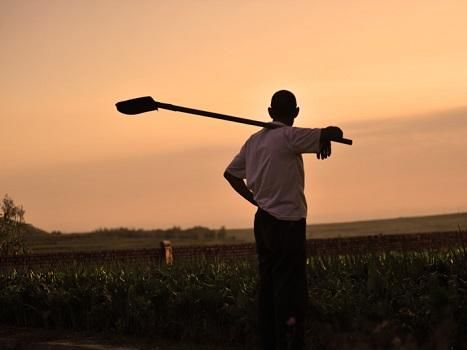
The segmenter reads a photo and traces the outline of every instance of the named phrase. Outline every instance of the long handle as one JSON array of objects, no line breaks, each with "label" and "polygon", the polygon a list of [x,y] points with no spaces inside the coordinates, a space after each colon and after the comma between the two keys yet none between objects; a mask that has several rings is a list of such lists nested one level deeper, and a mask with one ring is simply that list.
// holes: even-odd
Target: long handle
[{"label": "long handle", "polygon": [[[198,115],[218,119],[251,125],[274,129],[282,126],[276,124],[268,123],[260,121],[228,115],[190,108],[165,103],[157,102],[157,107],[163,109],[180,112]],[[335,139],[331,141],[351,145],[352,145],[353,141],[349,139],[343,138]]]},{"label": "long handle", "polygon": [[243,118],[222,114],[206,111],[184,107],[165,103],[157,102],[158,108],[179,112],[198,115],[218,119],[230,121],[245,124],[252,125],[269,128],[276,128],[276,126],[271,127],[270,124],[264,122]]},{"label": "long handle", "polygon": [[[258,126],[272,129],[280,127],[280,125],[254,120],[227,115],[179,106],[155,101],[151,96],[144,96],[116,103],[116,107],[119,112],[129,115],[136,115],[147,112],[157,110],[160,108],[163,109],[197,115],[245,124]],[[332,141],[349,145],[352,145],[352,140],[343,138],[333,139]]]}]

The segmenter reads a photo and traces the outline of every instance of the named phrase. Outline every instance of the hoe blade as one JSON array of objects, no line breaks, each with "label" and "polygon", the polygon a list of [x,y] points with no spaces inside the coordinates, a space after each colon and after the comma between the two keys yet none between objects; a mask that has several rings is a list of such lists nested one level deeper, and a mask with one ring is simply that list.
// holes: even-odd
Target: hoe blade
[{"label": "hoe blade", "polygon": [[150,96],[144,96],[146,97],[141,97],[123,101],[116,103],[116,107],[118,111],[124,114],[131,115],[135,115],[151,111],[157,110],[158,106],[157,102]]}]

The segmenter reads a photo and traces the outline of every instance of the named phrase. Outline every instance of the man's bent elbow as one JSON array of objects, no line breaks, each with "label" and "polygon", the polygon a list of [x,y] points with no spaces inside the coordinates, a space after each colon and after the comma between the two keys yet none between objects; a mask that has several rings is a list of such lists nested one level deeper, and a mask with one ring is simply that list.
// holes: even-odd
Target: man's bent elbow
[{"label": "man's bent elbow", "polygon": [[226,180],[230,182],[235,179],[237,179],[236,177],[227,171],[225,171],[223,175]]},{"label": "man's bent elbow", "polygon": [[225,171],[224,173],[224,177],[230,184],[241,183],[239,182],[243,183],[244,181],[243,179],[236,176],[232,174],[227,171]]}]

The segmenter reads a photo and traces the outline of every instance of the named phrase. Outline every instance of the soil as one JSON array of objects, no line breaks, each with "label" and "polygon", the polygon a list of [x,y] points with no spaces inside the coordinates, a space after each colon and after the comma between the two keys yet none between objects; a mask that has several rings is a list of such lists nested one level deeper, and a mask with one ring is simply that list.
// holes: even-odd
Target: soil
[{"label": "soil", "polygon": [[110,334],[99,335],[80,332],[37,329],[0,326],[0,349],[13,350],[115,350],[222,350],[240,350],[243,348],[228,347],[212,345],[195,344],[169,343],[165,340],[159,340],[155,339],[147,340],[136,338],[118,336]]}]

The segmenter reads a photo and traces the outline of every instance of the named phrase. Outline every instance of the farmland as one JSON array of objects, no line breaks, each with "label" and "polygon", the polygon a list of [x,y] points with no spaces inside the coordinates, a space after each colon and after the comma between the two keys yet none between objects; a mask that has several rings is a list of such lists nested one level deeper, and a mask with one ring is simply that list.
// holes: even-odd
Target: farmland
[{"label": "farmland", "polygon": [[[104,334],[121,337],[136,337],[150,343],[155,338],[169,343],[202,344],[220,348],[254,349],[256,322],[255,296],[257,271],[250,230],[215,230],[199,227],[187,229],[152,230],[108,229],[86,234],[47,233],[28,225],[26,239],[33,256],[1,258],[0,281],[0,323],[10,326]],[[440,216],[308,226],[312,239],[307,241],[308,315],[306,322],[307,343],[319,349],[400,349],[462,349],[467,339],[464,331],[467,327],[467,253],[465,249],[467,214],[453,214]],[[175,262],[172,266],[161,263],[159,245],[161,239],[171,239],[174,245]],[[42,252],[48,264],[39,264]]]},{"label": "farmland", "polygon": [[[410,233],[441,232],[462,230],[467,230],[467,213],[427,216],[386,219],[339,223],[319,224],[312,224],[307,226],[307,239],[343,238],[360,236],[401,234]],[[252,229],[248,230],[228,230],[237,240],[244,241],[253,241]]]},{"label": "farmland", "polygon": [[[79,264],[48,269],[20,269],[0,272],[0,309],[0,323],[19,326],[106,333],[146,338],[159,337],[176,342],[219,344],[252,348],[255,341],[255,308],[256,264],[248,260],[239,259],[234,262],[210,261],[200,259],[171,266],[106,264],[97,267]],[[454,249],[442,252],[385,253],[376,255],[311,257],[307,266],[309,297],[307,325],[307,340],[319,349],[356,348],[461,348],[467,339],[464,330],[467,326],[467,290],[466,251]]]},{"label": "farmland", "polygon": [[[101,229],[87,233],[68,233],[48,232],[31,227],[30,226],[26,236],[27,246],[35,253],[63,252],[72,251],[93,251],[115,249],[127,249],[158,248],[161,240],[166,239],[171,240],[174,246],[204,245],[221,244],[245,243],[254,242],[252,229],[211,229],[203,227],[195,227],[187,229],[183,229],[176,227],[163,230],[148,230],[121,228],[111,229]],[[375,235],[383,234],[384,235],[406,233],[442,232],[463,230],[467,229],[467,213],[379,220],[329,224],[315,224],[307,226],[307,237],[313,239]]]}]

